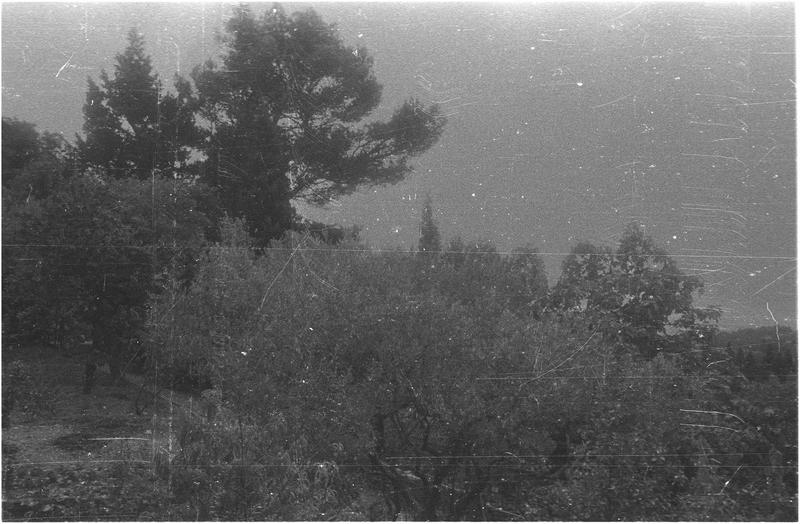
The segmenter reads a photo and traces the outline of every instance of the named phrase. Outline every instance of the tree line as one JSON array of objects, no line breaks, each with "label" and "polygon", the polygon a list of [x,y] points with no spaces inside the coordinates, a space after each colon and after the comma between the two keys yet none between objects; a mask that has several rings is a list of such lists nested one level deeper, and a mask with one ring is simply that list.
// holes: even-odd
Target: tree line
[{"label": "tree line", "polygon": [[336,243],[348,233],[341,228],[308,221],[297,215],[291,201],[326,202],[331,196],[349,193],[362,186],[397,182],[410,172],[410,159],[431,147],[442,133],[444,121],[437,108],[409,99],[386,121],[364,121],[380,102],[381,87],[372,73],[372,60],[366,49],[346,46],[332,25],[327,24],[312,10],[287,15],[278,5],[259,17],[240,5],[226,25],[222,58],[195,67],[190,80],[177,76],[168,90],[153,69],[142,35],[132,28],[125,51],[117,55],[113,74],[102,71],[98,82],[89,78],[85,104],[83,134],[72,144],[52,133],[39,134],[31,123],[3,118],[4,318],[7,334],[38,335],[62,345],[61,339],[87,331],[99,352],[106,352],[115,374],[125,365],[117,352],[136,339],[143,326],[148,295],[160,292],[159,274],[176,264],[188,280],[201,245],[217,240],[222,217],[242,218],[260,248],[291,230],[304,230]]},{"label": "tree line", "polygon": [[[577,250],[563,263],[561,279],[549,290],[540,257],[533,251],[498,252],[491,243],[451,240],[443,248],[430,209],[423,212],[419,250],[370,250],[353,237],[333,247],[309,236],[294,234],[259,252],[240,221],[225,222],[221,242],[205,251],[192,284],[182,290],[174,277],[172,291],[154,302],[149,324],[154,368],[179,386],[200,391],[212,410],[185,423],[178,439],[180,451],[170,462],[177,504],[187,504],[187,513],[204,519],[485,520],[679,520],[788,519],[796,512],[796,371],[751,374],[736,357],[736,349],[715,344],[714,311],[694,307],[680,292],[701,283],[678,272],[670,261],[638,228],[628,228],[616,249]],[[796,344],[787,336],[782,347],[784,363],[796,361]]]}]

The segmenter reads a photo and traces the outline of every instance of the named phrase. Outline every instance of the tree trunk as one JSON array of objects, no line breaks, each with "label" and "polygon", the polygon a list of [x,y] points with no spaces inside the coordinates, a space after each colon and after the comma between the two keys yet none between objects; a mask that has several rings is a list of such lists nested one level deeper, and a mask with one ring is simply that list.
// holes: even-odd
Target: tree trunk
[{"label": "tree trunk", "polygon": [[123,359],[124,352],[119,335],[111,330],[108,325],[109,319],[100,318],[93,323],[92,330],[92,359],[101,361],[95,363],[95,365],[102,365],[104,359],[108,364],[112,382],[116,383],[121,377],[124,364]]},{"label": "tree trunk", "polygon": [[83,384],[83,394],[89,394],[91,393],[95,383],[96,364],[91,356],[87,356],[87,359],[85,364],[85,368]]}]

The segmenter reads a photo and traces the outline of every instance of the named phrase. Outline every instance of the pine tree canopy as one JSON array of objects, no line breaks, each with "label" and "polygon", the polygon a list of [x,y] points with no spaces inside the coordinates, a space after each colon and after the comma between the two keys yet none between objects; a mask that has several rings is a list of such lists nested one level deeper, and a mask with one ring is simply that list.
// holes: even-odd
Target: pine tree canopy
[{"label": "pine tree canopy", "polygon": [[239,7],[227,24],[227,49],[220,64],[210,62],[194,70],[193,78],[198,91],[198,117],[205,125],[207,137],[204,147],[207,158],[202,177],[212,186],[219,189],[225,207],[233,216],[246,218],[252,234],[262,243],[284,232],[294,220],[292,198],[323,205],[333,196],[350,193],[363,186],[399,182],[410,170],[409,159],[431,148],[442,132],[444,120],[436,107],[424,107],[418,100],[410,100],[397,109],[388,121],[363,123],[380,102],[381,88],[372,71],[373,62],[366,49],[345,46],[333,25],[325,24],[313,10],[287,15],[277,6],[258,19],[245,7]]}]

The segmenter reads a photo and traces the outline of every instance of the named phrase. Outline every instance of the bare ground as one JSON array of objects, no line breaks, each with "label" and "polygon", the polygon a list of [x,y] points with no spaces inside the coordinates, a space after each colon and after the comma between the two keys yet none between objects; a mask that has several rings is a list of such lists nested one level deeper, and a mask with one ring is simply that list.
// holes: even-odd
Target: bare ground
[{"label": "bare ground", "polygon": [[189,404],[189,396],[153,390],[142,377],[129,376],[127,380],[113,383],[109,374],[98,369],[96,384],[91,394],[82,393],[83,364],[81,360],[40,348],[3,349],[3,362],[21,360],[29,366],[34,397],[19,403],[11,414],[9,427],[2,432],[3,496],[3,520],[135,520],[158,518],[158,508],[165,492],[157,475],[154,458],[174,444],[174,423]]}]

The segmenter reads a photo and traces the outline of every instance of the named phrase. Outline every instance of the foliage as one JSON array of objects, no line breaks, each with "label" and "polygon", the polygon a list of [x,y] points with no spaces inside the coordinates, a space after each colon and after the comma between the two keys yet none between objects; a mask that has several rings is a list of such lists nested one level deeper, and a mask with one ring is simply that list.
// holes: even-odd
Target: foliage
[{"label": "foliage", "polygon": [[95,349],[109,361],[113,373],[120,373],[123,355],[141,334],[149,294],[158,290],[158,273],[168,267],[186,277],[191,252],[201,246],[205,217],[196,210],[195,195],[204,192],[203,186],[177,180],[145,182],[84,175],[58,179],[50,194],[45,199],[4,199],[4,234],[9,245],[4,251],[4,315],[9,314],[9,328],[34,338],[62,341],[65,336],[77,341],[81,336],[92,339]]},{"label": "foliage", "polygon": [[514,248],[510,254],[500,255],[492,242],[482,241],[467,245],[458,237],[451,239],[446,249],[442,251],[440,233],[433,217],[433,203],[428,195],[423,208],[420,224],[419,250],[415,269],[418,292],[435,289],[449,300],[457,302],[463,306],[482,309],[484,323],[491,324],[505,310],[527,318],[538,316],[543,309],[548,287],[544,264],[532,245]]},{"label": "foliage", "polygon": [[337,245],[345,241],[357,241],[360,233],[360,227],[356,225],[345,227],[337,225],[332,225],[306,219],[301,219],[294,225],[293,230],[301,234],[309,234],[316,239],[330,245]]},{"label": "foliage", "polygon": [[221,64],[209,62],[195,69],[192,76],[198,91],[198,116],[207,134],[203,180],[220,191],[223,206],[232,217],[244,218],[258,245],[263,246],[288,230],[295,217],[290,199],[299,198],[322,204],[335,195],[352,192],[359,186],[398,182],[409,170],[408,159],[429,149],[440,135],[444,121],[435,107],[425,108],[413,99],[398,109],[389,121],[356,126],[378,105],[381,89],[372,72],[372,60],[365,49],[346,47],[333,26],[323,22],[313,10],[287,16],[278,5],[258,19],[243,5],[226,24],[226,48]]},{"label": "foliage", "polygon": [[[9,335],[21,342],[29,342],[37,339],[50,341],[59,346],[63,346],[66,331],[72,329],[74,316],[68,312],[74,309],[75,305],[63,300],[53,300],[58,291],[69,293],[72,282],[68,276],[58,282],[62,287],[57,291],[47,285],[42,276],[40,259],[36,255],[47,242],[43,233],[46,227],[45,209],[42,201],[48,199],[64,184],[70,173],[64,158],[54,139],[48,138],[47,134],[39,135],[33,125],[13,120],[9,135],[4,134],[4,154],[24,156],[26,160],[17,167],[9,169],[13,176],[7,176],[4,170],[3,190],[3,232],[4,242],[2,271],[3,275],[3,322],[4,342]],[[21,128],[32,133],[28,145],[30,155],[20,150],[20,141],[14,138]]]},{"label": "foliage", "polygon": [[[177,446],[156,450],[151,471],[128,463],[101,472],[81,466],[56,468],[47,474],[32,467],[4,469],[4,485],[26,493],[3,507],[5,518],[54,519],[137,515],[138,519],[253,520],[792,520],[796,518],[797,460],[796,334],[788,329],[718,336],[712,347],[718,311],[693,306],[702,280],[682,274],[674,260],[636,227],[626,229],[616,250],[580,243],[565,260],[558,284],[549,294],[543,261],[531,245],[501,254],[492,243],[451,240],[444,250],[429,198],[422,212],[418,253],[372,252],[357,240],[358,232],[297,219],[290,201],[296,197],[319,203],[364,185],[396,182],[409,172],[409,159],[432,147],[444,125],[436,109],[408,100],[387,122],[367,121],[381,94],[366,50],[346,47],[335,30],[312,11],[286,16],[277,6],[258,19],[242,6],[229,21],[223,61],[194,70],[197,95],[186,81],[176,80],[176,94],[163,94],[140,35],[131,31],[128,48],[118,56],[114,75],[90,81],[84,110],[86,138],[78,141],[81,170],[75,171],[68,144],[19,120],[3,119],[3,336],[23,334],[61,344],[90,338],[116,374],[146,346],[151,378],[162,386],[201,391],[200,410],[178,418]],[[42,405],[41,389],[24,365],[14,362],[3,366],[3,417]],[[87,432],[59,437],[59,445],[86,445]],[[220,241],[205,247],[203,236],[212,231]],[[192,154],[201,152],[202,166],[191,166]],[[748,348],[719,346],[736,339]]]},{"label": "foliage", "polygon": [[40,154],[40,137],[33,124],[15,119],[3,117],[2,122],[2,158],[3,186],[15,171],[22,168]]},{"label": "foliage", "polygon": [[193,97],[190,83],[176,76],[175,93],[163,92],[159,78],[153,71],[150,57],[145,54],[143,37],[134,29],[128,33],[128,47],[116,57],[115,71],[112,79],[105,71],[101,72],[99,85],[89,78],[84,111],[84,138],[78,137],[79,157],[83,166],[99,169],[118,177],[150,178],[154,172],[162,176],[186,176],[192,149],[198,138],[194,117]]},{"label": "foliage", "polygon": [[2,146],[3,150],[2,167],[2,182],[4,193],[12,193],[18,198],[43,198],[47,195],[58,178],[65,176],[67,162],[73,155],[72,147],[59,135],[47,132],[39,133],[34,124],[16,119],[4,117],[2,121]]},{"label": "foliage", "polygon": [[431,197],[429,195],[425,201],[422,212],[420,227],[419,250],[421,252],[438,253],[441,249],[441,242],[438,227],[433,217],[433,209]]},{"label": "foliage", "polygon": [[795,331],[786,326],[771,327],[745,328],[729,332],[720,332],[713,338],[716,346],[725,348],[724,358],[732,362],[733,366],[732,372],[738,372],[748,379],[755,381],[767,381],[772,376],[776,377],[782,382],[789,381],[797,377],[797,335]]},{"label": "foliage", "polygon": [[662,351],[684,348],[698,341],[710,341],[720,312],[715,308],[698,308],[693,305],[693,297],[702,291],[703,284],[699,278],[682,274],[674,260],[637,226],[631,225],[625,231],[615,252],[586,243],[579,243],[562,263],[562,274],[551,295],[551,303],[556,309],[581,311],[586,315],[594,318],[603,328],[604,334],[616,342],[636,349],[641,355],[651,358]]},{"label": "foliage", "polygon": [[6,430],[10,425],[11,413],[17,411],[27,415],[32,415],[41,410],[44,405],[45,392],[34,376],[32,376],[30,368],[26,363],[19,360],[4,362],[2,372],[2,427]]},{"label": "foliage", "polygon": [[[594,317],[540,309],[534,316],[513,311],[494,276],[513,263],[485,246],[455,249],[436,259],[431,286],[421,287],[417,256],[371,252],[352,242],[325,248],[309,235],[286,237],[256,257],[242,223],[228,220],[224,228],[226,242],[208,249],[193,284],[184,292],[161,298],[152,311],[168,311],[157,328],[153,349],[162,366],[189,366],[213,386],[208,396],[219,408],[214,418],[196,418],[186,424],[174,467],[197,479],[186,500],[211,501],[208,506],[194,506],[212,518],[311,519],[335,518],[500,520],[733,519],[745,515],[784,519],[797,504],[784,473],[797,465],[789,445],[792,405],[777,413],[773,400],[752,408],[731,388],[741,380],[713,362],[720,360],[706,345],[689,342],[685,351],[644,360],[609,343]],[[516,262],[534,272],[537,264],[520,257]],[[761,397],[751,389],[746,398]]]},{"label": "foliage", "polygon": [[[430,263],[432,268],[423,267],[435,287],[450,300],[454,300],[465,306],[483,309],[485,315],[491,310],[496,316],[507,310],[527,318],[538,315],[543,308],[543,301],[547,294],[547,279],[544,264],[536,249],[530,245],[514,248],[509,255],[500,255],[493,243],[484,241],[465,245],[459,237],[451,241],[444,253],[433,258]],[[492,315],[487,315],[487,321],[491,322]]]},{"label": "foliage", "polygon": [[79,463],[59,466],[47,471],[35,466],[18,465],[4,469],[4,491],[22,492],[23,496],[17,496],[3,503],[3,520],[46,520],[59,521],[76,519],[83,520],[159,520],[166,517],[168,506],[160,491],[163,487],[154,483],[145,464],[126,463],[123,468],[110,469],[102,466],[88,466]]},{"label": "foliage", "polygon": [[530,245],[514,248],[506,261],[506,267],[504,272],[506,277],[501,292],[506,298],[509,309],[527,316],[534,315],[540,312],[543,308],[548,288],[547,278],[544,263],[536,248]]},{"label": "foliage", "polygon": [[[147,295],[159,291],[164,270],[188,283],[201,231],[213,238],[218,234],[216,223],[226,211],[234,217],[246,217],[260,247],[292,228],[311,233],[335,244],[356,233],[298,221],[290,202],[293,197],[322,202],[323,196],[349,192],[362,184],[397,182],[409,171],[408,159],[427,150],[439,136],[444,122],[435,110],[410,100],[388,121],[355,126],[377,106],[381,94],[365,50],[345,47],[336,31],[311,11],[287,16],[277,8],[258,21],[243,6],[228,24],[230,36],[222,70],[213,64],[195,71],[196,97],[189,82],[177,78],[174,93],[164,92],[145,50],[143,36],[131,29],[126,50],[116,57],[114,76],[101,72],[99,84],[90,79],[84,107],[84,138],[78,137],[77,152],[56,135],[38,133],[33,125],[13,119],[3,119],[3,234],[11,249],[3,250],[3,312],[5,333],[44,339],[61,347],[86,335],[109,356],[115,373],[119,371],[119,354],[141,335]],[[213,189],[196,182],[194,159],[205,158],[201,175]]]}]

